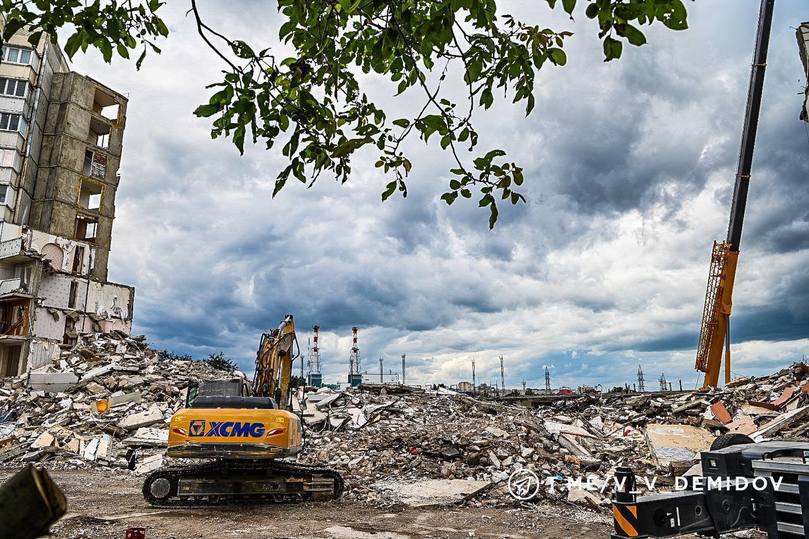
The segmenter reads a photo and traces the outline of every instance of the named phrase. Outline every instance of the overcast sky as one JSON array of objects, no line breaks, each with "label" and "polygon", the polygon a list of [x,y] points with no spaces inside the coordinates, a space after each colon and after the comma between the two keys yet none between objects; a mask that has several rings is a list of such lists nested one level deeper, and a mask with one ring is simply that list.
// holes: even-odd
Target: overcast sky
[{"label": "overcast sky", "polygon": [[[208,122],[191,114],[210,92],[203,85],[217,81],[221,64],[201,46],[182,1],[170,2],[165,14],[172,33],[159,56],[151,55],[140,72],[123,60],[106,66],[96,54],[76,57],[73,67],[127,94],[130,98],[111,256],[110,279],[136,286],[135,332],[145,334],[154,346],[201,357],[221,349],[250,372],[261,332],[277,325],[285,313],[295,313],[303,349],[314,323],[321,325],[324,380],[345,382],[352,326],[359,326],[363,368],[378,373],[378,357],[398,373],[401,353],[408,354],[408,383],[471,381],[471,359],[477,360],[478,383],[499,381],[498,355],[504,355],[507,385],[544,387],[543,366],[550,365],[553,385],[602,384],[605,388],[634,381],[640,363],[652,388],[660,374],[691,388],[698,379],[693,367],[712,241],[725,237],[750,67],[759,0],[701,0],[689,3],[689,31],[650,30],[648,46],[626,48],[620,62],[603,63],[595,26],[580,13],[574,22],[537,1],[499,2],[502,10],[528,22],[572,30],[566,68],[544,68],[537,79],[537,106],[530,119],[506,101],[475,117],[483,151],[500,146],[525,168],[527,206],[503,209],[495,231],[487,230],[487,214],[474,204],[447,206],[440,200],[451,163],[436,144],[411,143],[406,150],[414,164],[408,198],[379,202],[386,180],[373,168],[374,154],[355,160],[352,181],[342,186],[324,177],[310,190],[291,182],[275,200],[270,197],[275,176],[285,162],[279,151],[250,147],[242,158],[230,143],[210,140]],[[809,349],[809,126],[798,120],[804,81],[793,27],[809,18],[805,0],[777,1],[759,133],[735,295],[733,331],[735,374],[764,374],[799,360]],[[200,4],[210,24],[261,48],[277,43],[278,16],[274,2],[207,2]],[[395,87],[379,77],[366,77],[366,89],[395,119],[419,103],[416,95],[394,99]]]}]

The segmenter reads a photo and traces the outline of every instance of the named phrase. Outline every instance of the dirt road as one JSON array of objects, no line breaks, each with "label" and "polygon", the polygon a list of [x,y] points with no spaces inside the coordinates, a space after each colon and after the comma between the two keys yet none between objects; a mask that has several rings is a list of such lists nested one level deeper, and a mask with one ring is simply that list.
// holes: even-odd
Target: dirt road
[{"label": "dirt road", "polygon": [[[384,510],[360,503],[343,501],[286,505],[169,510],[151,508],[143,500],[140,491],[142,479],[125,471],[59,471],[50,473],[67,495],[69,501],[68,514],[52,527],[53,538],[123,539],[127,526],[145,526],[147,539],[282,538],[291,537],[341,539],[472,538],[559,538],[576,537],[582,539],[609,537],[611,526],[604,516],[566,506],[535,505],[529,508],[502,508],[470,507],[442,509],[398,509]],[[4,469],[0,474],[0,480],[5,480],[13,471]]]}]

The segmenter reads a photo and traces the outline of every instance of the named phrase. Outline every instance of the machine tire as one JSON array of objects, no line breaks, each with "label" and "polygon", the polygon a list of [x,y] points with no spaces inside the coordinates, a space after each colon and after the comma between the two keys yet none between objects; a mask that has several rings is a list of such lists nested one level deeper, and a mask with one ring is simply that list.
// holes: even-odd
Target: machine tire
[{"label": "machine tire", "polygon": [[738,445],[755,443],[753,439],[744,434],[736,433],[725,433],[715,439],[711,445],[710,450],[717,450],[732,446]]}]

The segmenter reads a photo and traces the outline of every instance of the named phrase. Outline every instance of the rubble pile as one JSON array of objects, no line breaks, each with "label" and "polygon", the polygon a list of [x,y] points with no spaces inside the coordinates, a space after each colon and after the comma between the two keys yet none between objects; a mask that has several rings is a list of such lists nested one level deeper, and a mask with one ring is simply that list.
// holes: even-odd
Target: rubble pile
[{"label": "rubble pile", "polygon": [[[637,474],[674,477],[690,468],[701,450],[708,449],[717,435],[732,432],[748,435],[757,441],[772,438],[809,438],[809,367],[799,363],[765,378],[739,380],[720,390],[638,394],[616,393],[573,395],[533,408],[514,403],[487,401],[446,390],[433,392],[406,388],[371,386],[372,391],[340,392],[322,389],[294,400],[308,428],[307,450],[300,458],[307,462],[327,463],[342,472],[351,488],[347,497],[384,505],[397,503],[395,487],[389,481],[394,477],[402,487],[420,479],[489,480],[494,487],[479,503],[514,503],[506,488],[510,474],[525,467],[539,475],[544,496],[555,501],[563,500],[591,507],[604,506],[607,498],[598,491],[617,466],[630,465]],[[569,478],[600,477],[586,488],[569,488]]]},{"label": "rubble pile", "polygon": [[[708,449],[717,436],[729,432],[747,435],[756,440],[809,437],[809,366],[799,363],[767,377],[739,379],[719,390],[704,391],[633,393],[628,392],[519,395],[491,398],[465,394],[441,388],[433,391],[398,385],[366,385],[359,389],[297,389],[291,404],[304,423],[305,445],[297,460],[331,466],[342,473],[348,486],[346,497],[379,505],[428,504],[436,500],[495,505],[515,503],[508,490],[509,479],[515,471],[530,470],[541,480],[540,495],[553,502],[572,503],[598,509],[606,506],[608,493],[601,488],[617,466],[630,465],[637,474],[672,478],[692,467],[700,451]],[[0,466],[16,466],[24,462],[47,462],[49,467],[120,467],[144,474],[163,465],[169,417],[185,403],[187,389],[192,382],[224,378],[228,375],[204,362],[165,358],[147,346],[144,338],[113,333],[86,335],[51,364],[17,378],[3,379],[0,388]],[[570,479],[595,478],[593,484],[571,486]]]},{"label": "rubble pile", "polygon": [[163,359],[158,352],[147,347],[144,337],[133,337],[118,333],[84,335],[75,346],[62,352],[59,361],[21,377],[4,379],[0,388],[0,465],[13,465],[23,462],[49,461],[49,467],[55,464],[67,467],[106,466],[126,466],[134,451],[138,452],[138,471],[144,473],[161,465],[168,434],[167,419],[184,404],[186,389],[191,381],[220,378],[224,375],[203,362]]}]

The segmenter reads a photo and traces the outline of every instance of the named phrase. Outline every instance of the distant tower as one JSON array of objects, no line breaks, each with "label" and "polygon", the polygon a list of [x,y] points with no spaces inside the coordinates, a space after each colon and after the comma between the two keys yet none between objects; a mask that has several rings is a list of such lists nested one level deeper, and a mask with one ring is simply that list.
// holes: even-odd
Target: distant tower
[{"label": "distant tower", "polygon": [[526,391],[526,381],[523,379],[522,381],[523,393],[527,392]]},{"label": "distant tower", "polygon": [[472,362],[472,391],[475,392],[476,390],[476,380],[475,365],[475,361],[473,357]]},{"label": "distant tower", "polygon": [[405,363],[406,355],[402,354],[401,358],[402,362],[402,370],[401,368],[402,374],[402,385],[406,385],[405,372]]},{"label": "distant tower", "polygon": [[304,380],[306,379],[305,374],[305,364],[307,363],[308,359],[307,359],[310,354],[311,356],[311,338],[309,338],[307,344],[307,348],[308,352],[307,354],[307,358],[304,358],[302,354],[301,357],[301,369],[300,374],[302,379]]},{"label": "distant tower", "polygon": [[384,374],[383,365],[383,358],[381,355],[379,359],[380,379],[380,384],[384,384],[384,377],[383,379]]},{"label": "distant tower", "polygon": [[549,370],[547,366],[545,366],[545,389],[546,393],[551,393],[551,389],[550,374]]},{"label": "distant tower", "polygon": [[321,387],[322,383],[322,378],[320,360],[319,333],[319,325],[313,325],[313,336],[312,340],[313,344],[309,352],[308,364],[309,376],[308,385],[316,387]]},{"label": "distant tower", "polygon": [[661,375],[659,379],[660,389],[662,391],[667,391],[668,389],[668,384],[664,373],[661,373]]},{"label": "distant tower", "polygon": [[638,391],[642,393],[643,392],[645,391],[644,382],[644,376],[641,365],[640,366],[639,364],[637,376],[638,374]]},{"label": "distant tower", "polygon": [[499,356],[500,364],[500,374],[501,378],[500,383],[500,389],[503,394],[505,394],[504,370],[504,360],[502,355]]},{"label": "distant tower", "polygon": [[352,346],[349,361],[349,372],[348,381],[352,388],[362,384],[362,376],[360,373],[360,353],[358,343],[358,327],[352,327]]}]

